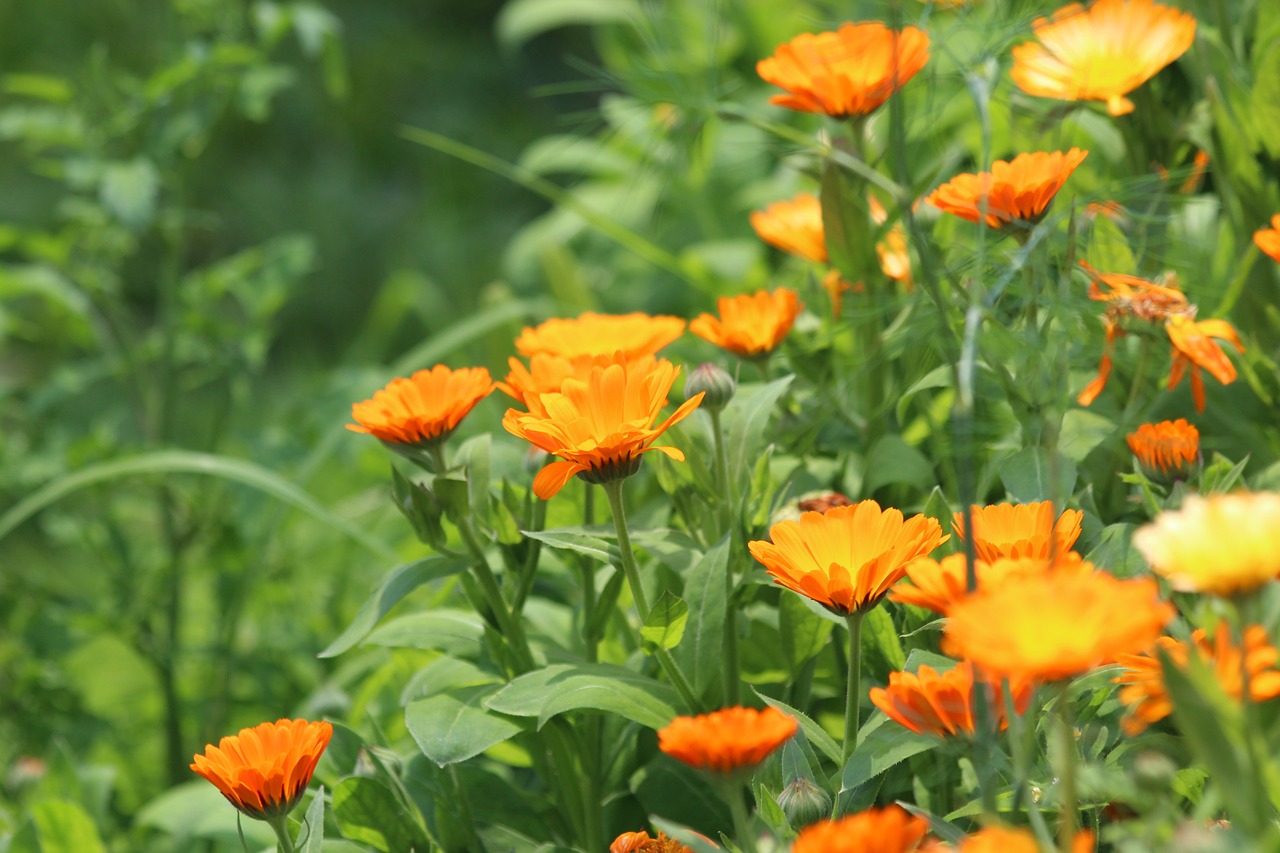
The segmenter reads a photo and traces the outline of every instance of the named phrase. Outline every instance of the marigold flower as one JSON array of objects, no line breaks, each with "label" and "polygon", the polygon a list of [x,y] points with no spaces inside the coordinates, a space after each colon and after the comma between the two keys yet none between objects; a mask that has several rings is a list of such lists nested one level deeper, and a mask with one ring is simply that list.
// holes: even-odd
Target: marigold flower
[{"label": "marigold flower", "polygon": [[[1039,152],[1018,154],[1012,161],[997,160],[993,163],[991,172],[965,173],[956,176],[926,197],[926,201],[942,210],[972,222],[984,221],[987,226],[998,229],[1013,225],[1033,225],[1042,218],[1056,195],[1073,172],[1088,155],[1087,151],[1072,147],[1068,152]],[[985,218],[981,211],[985,202]]]},{"label": "marigold flower", "polygon": [[576,318],[552,318],[534,327],[526,327],[515,341],[516,350],[526,358],[542,353],[571,359],[582,356],[610,355],[620,351],[630,358],[654,354],[678,338],[684,331],[685,321],[677,317],[657,315],[653,316],[639,312],[622,315],[610,315],[587,312]]},{"label": "marigold flower", "polygon": [[759,62],[756,70],[764,80],[786,90],[789,94],[772,96],[771,103],[795,110],[841,117],[869,114],[924,67],[929,57],[929,38],[922,30],[908,26],[899,33],[877,22],[843,24],[837,31],[800,35],[777,48],[774,55]]},{"label": "marigold flower", "polygon": [[419,446],[445,439],[474,407],[494,390],[495,386],[486,368],[463,368],[455,371],[443,365],[437,365],[429,370],[416,371],[411,377],[393,379],[384,389],[377,391],[371,399],[353,404],[351,417],[358,423],[346,425],[348,430],[372,435],[385,442]]},{"label": "marigold flower", "polygon": [[726,773],[754,767],[792,736],[798,728],[796,720],[771,706],[760,710],[743,707],[732,707],[705,714],[694,716],[678,716],[666,727],[658,731],[658,746],[661,751],[692,767]]},{"label": "marigold flower", "polygon": [[1021,89],[1031,95],[1069,101],[1094,100],[1106,102],[1108,112],[1115,117],[1134,111],[1134,104],[1125,97],[1183,54],[1194,41],[1196,21],[1190,14],[1146,0],[1097,0],[1087,10],[1079,3],[1070,3],[1049,17],[1036,19],[1032,26],[1038,40],[1013,47],[1014,65],[1010,75]]},{"label": "marigold flower", "polygon": [[632,358],[620,352],[610,354],[582,355],[569,358],[543,353],[532,355],[528,368],[516,357],[509,358],[509,371],[504,382],[495,382],[497,388],[527,407],[528,400],[544,393],[559,392],[565,379],[572,378],[585,382],[594,367],[622,361],[635,365],[637,369],[650,370],[656,362],[654,356],[646,354]]},{"label": "marigold flower", "polygon": [[[929,734],[944,738],[957,735],[973,736],[975,729],[973,702],[975,682],[973,665],[965,660],[943,674],[926,665],[920,666],[917,673],[890,672],[888,688],[873,688],[868,692],[872,703],[894,721],[917,734]],[[1029,680],[1020,680],[1012,686],[1015,708],[1021,714],[1030,703],[1035,685]],[[1000,730],[1007,727],[1002,691],[998,685],[993,685],[995,700],[992,707]]]},{"label": "marigold flower", "polygon": [[[938,561],[926,557],[912,562],[907,566],[905,579],[895,586],[890,596],[892,601],[919,606],[946,616],[952,604],[968,596],[966,559],[964,552],[949,555]],[[1029,573],[1050,571],[1083,573],[1095,571],[1094,565],[1083,560],[1076,552],[1059,552],[1053,559],[1045,557],[999,558],[992,562],[975,559],[975,574],[979,590],[1000,585],[1011,577]]]},{"label": "marigold flower", "polygon": [[704,313],[690,322],[690,331],[708,341],[742,357],[751,357],[770,353],[777,347],[789,332],[802,307],[794,290],[779,288],[772,292],[761,290],[755,293],[717,299],[719,318]]},{"label": "marigold flower", "polygon": [[[963,838],[956,853],[1042,853],[1041,848],[1033,833],[1027,830],[994,826],[983,829]],[[1072,842],[1072,853],[1091,853],[1094,849],[1094,840],[1092,832],[1086,830],[1077,832]]]},{"label": "marigold flower", "polygon": [[667,836],[659,830],[656,838],[650,837],[647,831],[623,833],[614,840],[609,849],[609,853],[692,853],[691,848]]},{"label": "marigold flower", "polygon": [[[1083,513],[1079,510],[1064,509],[1055,522],[1053,514],[1054,506],[1051,500],[1027,504],[1003,504],[972,507],[971,516],[974,533],[974,551],[979,559],[989,562],[1002,558],[1035,558],[1047,560],[1070,551],[1081,532]],[[953,515],[953,530],[962,540],[965,536],[963,513],[958,512]]]},{"label": "marigold flower", "polygon": [[[1244,658],[1242,662],[1240,648],[1233,643],[1227,624],[1219,622],[1211,644],[1204,629],[1195,629],[1188,644],[1166,636],[1158,639],[1156,645],[1180,668],[1186,669],[1192,648],[1199,660],[1211,669],[1217,681],[1227,695],[1237,700],[1243,695],[1242,663],[1248,669],[1251,701],[1263,702],[1280,696],[1280,669],[1276,669],[1280,654],[1269,641],[1266,630],[1257,624],[1246,627],[1244,635]],[[1173,704],[1166,687],[1159,655],[1155,651],[1118,656],[1117,661],[1126,670],[1112,681],[1122,685],[1118,699],[1131,708],[1122,723],[1127,734],[1136,734],[1172,713]]]},{"label": "marigold flower", "polygon": [[1214,338],[1230,341],[1242,353],[1245,349],[1234,327],[1224,320],[1216,319],[1197,321],[1190,316],[1174,316],[1169,319],[1165,327],[1173,347],[1173,358],[1168,383],[1170,390],[1177,387],[1185,373],[1190,369],[1193,401],[1197,411],[1204,412],[1206,400],[1201,369],[1206,370],[1224,385],[1231,384],[1237,377],[1237,371]]},{"label": "marigold flower", "polygon": [[1162,512],[1151,522],[1134,533],[1133,544],[1147,560],[1154,572],[1166,578],[1176,590],[1227,596],[1253,591],[1280,575],[1280,550],[1275,547],[1275,531],[1280,529],[1280,494],[1238,492],[1204,497],[1188,494],[1179,510]]},{"label": "marigold flower", "polygon": [[699,405],[704,394],[693,396],[657,427],[651,425],[667,402],[669,392],[680,369],[666,360],[631,363],[620,351],[608,365],[594,364],[586,379],[566,378],[559,391],[528,398],[529,413],[510,408],[502,419],[505,430],[562,459],[545,466],[534,479],[533,490],[543,500],[555,495],[575,473],[590,483],[603,483],[629,476],[639,469],[641,455],[655,449],[678,461],[684,461],[684,453],[675,447],[652,445],[655,440]]},{"label": "marigold flower", "polygon": [[1180,418],[1175,421],[1163,421],[1155,423],[1144,423],[1127,436],[1127,444],[1142,468],[1151,479],[1163,481],[1188,477],[1199,460],[1199,433],[1195,426]]},{"label": "marigold flower", "polygon": [[1117,655],[1147,649],[1174,614],[1173,606],[1159,599],[1157,583],[1151,578],[1119,580],[1104,572],[1042,572],[1011,578],[1000,586],[981,589],[950,607],[942,648],[946,654],[972,661],[974,665],[995,676],[1046,681],[1073,677],[1114,659]]},{"label": "marigold flower", "polygon": [[908,564],[932,551],[947,539],[936,520],[920,514],[906,520],[898,509],[883,509],[873,500],[865,500],[853,505],[833,508],[823,513],[803,512],[798,521],[782,521],[770,527],[770,541],[753,541],[747,544],[753,557],[765,566],[776,583],[810,598],[840,616],[872,609],[905,573]]},{"label": "marigold flower", "polygon": [[195,755],[190,768],[212,783],[232,805],[249,817],[262,820],[273,820],[288,814],[302,797],[320,758],[330,740],[333,730],[328,722],[282,719],[241,730],[237,735],[223,737],[217,746],[208,744],[203,753]]},{"label": "marigold flower", "polygon": [[883,808],[873,808],[833,821],[829,820],[813,824],[801,831],[794,842],[791,853],[907,853],[918,850],[928,830],[928,823],[925,819],[911,815],[899,806],[894,805]]},{"label": "marigold flower", "polygon": [[1280,214],[1275,214],[1271,220],[1271,227],[1257,230],[1254,234],[1254,241],[1261,250],[1273,259],[1280,263]]},{"label": "marigold flower", "polygon": [[750,215],[750,223],[760,238],[769,244],[781,250],[824,265],[828,260],[820,200],[815,194],[801,193],[792,199],[774,202],[761,211],[753,211]]}]

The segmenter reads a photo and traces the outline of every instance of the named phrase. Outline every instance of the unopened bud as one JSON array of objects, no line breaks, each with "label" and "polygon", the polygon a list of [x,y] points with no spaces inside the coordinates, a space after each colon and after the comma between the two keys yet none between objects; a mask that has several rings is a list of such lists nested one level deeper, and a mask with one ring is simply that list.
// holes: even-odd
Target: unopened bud
[{"label": "unopened bud", "polygon": [[708,411],[719,412],[731,401],[736,389],[736,385],[732,377],[720,367],[712,363],[704,363],[690,372],[685,385],[685,399],[687,400],[702,392],[706,394],[700,407]]},{"label": "unopened bud", "polygon": [[792,828],[798,830],[810,824],[829,816],[832,803],[830,795],[822,788],[806,777],[798,776],[778,794],[776,801],[783,812]]}]

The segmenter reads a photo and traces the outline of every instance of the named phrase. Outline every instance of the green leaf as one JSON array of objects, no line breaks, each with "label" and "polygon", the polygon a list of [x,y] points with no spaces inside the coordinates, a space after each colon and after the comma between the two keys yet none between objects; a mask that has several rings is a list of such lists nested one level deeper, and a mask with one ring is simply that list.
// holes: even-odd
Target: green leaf
[{"label": "green leaf", "polygon": [[41,853],[106,853],[106,849],[89,814],[75,803],[63,800],[43,800],[35,803],[29,807],[29,816],[36,829]]},{"label": "green leaf", "polygon": [[406,708],[405,716],[408,729],[424,754],[441,767],[469,759],[489,748],[514,736],[523,730],[519,724],[489,711],[482,706],[483,699],[494,690],[491,685],[458,691],[454,694],[440,694],[412,702]]},{"label": "green leaf", "polygon": [[727,539],[717,544],[696,563],[685,580],[684,596],[689,608],[689,619],[684,639],[674,654],[680,667],[689,677],[698,695],[705,698],[716,696],[723,679],[723,667],[722,654],[726,613],[726,578],[729,548]]},{"label": "green leaf", "polygon": [[311,802],[305,813],[302,823],[302,835],[306,843],[301,846],[300,853],[323,853],[324,837],[324,789],[322,785],[312,798]]},{"label": "green leaf", "polygon": [[563,528],[543,531],[521,531],[525,536],[543,543],[552,548],[571,551],[587,556],[606,564],[621,565],[621,555],[616,544],[583,532],[579,529]]},{"label": "green leaf", "polygon": [[653,761],[636,771],[629,780],[631,790],[647,814],[661,815],[666,819],[689,827],[710,838],[720,827],[730,826],[732,819],[724,802],[702,776],[674,759],[660,754]]},{"label": "green leaf", "polygon": [[[219,842],[225,846],[239,848],[237,813],[214,787],[200,778],[169,789],[143,807],[136,815],[135,822],[137,826],[159,831],[171,836],[178,846],[197,847],[196,842]],[[241,827],[252,850],[261,850],[273,843],[274,834],[262,821],[242,820]]]},{"label": "green leaf", "polygon": [[937,388],[952,388],[955,370],[952,364],[946,364],[935,368],[919,379],[908,388],[902,392],[896,405],[897,418],[900,423],[905,421],[907,409],[911,399],[921,391]]},{"label": "green leaf", "polygon": [[903,484],[923,489],[936,482],[933,466],[921,452],[908,444],[898,435],[891,434],[881,437],[866,455],[866,467],[863,477],[862,491],[868,495],[885,485]]},{"label": "green leaf", "polygon": [[99,192],[102,205],[125,224],[133,228],[139,228],[147,224],[153,218],[161,184],[160,175],[150,161],[140,158],[128,162],[108,164],[103,171]]},{"label": "green leaf", "polygon": [[344,632],[317,656],[321,658],[334,657],[346,651],[365,638],[390,609],[416,588],[426,583],[454,575],[467,567],[467,563],[461,560],[434,555],[417,561],[397,567],[383,577],[374,593],[363,603],[358,613]]},{"label": "green leaf", "polygon": [[847,797],[861,785],[908,758],[926,751],[938,745],[940,739],[915,733],[890,720],[882,713],[877,712],[860,730],[857,746],[842,772],[840,795],[842,806]]},{"label": "green leaf", "polygon": [[1280,158],[1280,42],[1272,41],[1269,47],[1263,47],[1263,42],[1258,43],[1259,51],[1254,78],[1254,85],[1250,93],[1249,106],[1255,141],[1259,146],[1265,148],[1272,158]]},{"label": "green leaf", "polygon": [[332,811],[339,829],[346,839],[367,844],[384,853],[405,853],[409,851],[425,851],[431,849],[426,833],[420,825],[408,816],[389,788],[378,780],[364,777],[349,777],[338,783],[333,792]]},{"label": "green leaf", "polygon": [[754,387],[740,386],[736,395],[724,411],[722,418],[728,429],[727,444],[731,473],[730,481],[741,490],[746,482],[746,476],[752,461],[758,458],[760,449],[768,443],[765,439],[765,431],[778,402],[795,376],[789,375],[764,385]]},{"label": "green leaf", "polygon": [[664,590],[651,609],[641,629],[641,637],[647,648],[671,649],[676,647],[683,637],[688,619],[689,608],[685,602],[668,590]]},{"label": "green leaf", "polygon": [[811,611],[805,602],[810,600],[803,596],[786,594],[781,596],[778,607],[779,632],[784,657],[791,671],[796,671],[825,648],[835,625]]},{"label": "green leaf", "polygon": [[512,0],[503,6],[496,23],[498,41],[505,46],[517,46],[544,32],[569,25],[594,25],[644,20],[640,8],[630,0]]},{"label": "green leaf", "polygon": [[621,667],[603,664],[555,664],[520,676],[488,698],[484,704],[491,710],[515,717],[537,717],[539,729],[555,715],[573,710],[588,709],[610,712],[653,729],[665,727],[675,716],[679,698],[670,686]]},{"label": "green leaf", "polygon": [[1051,500],[1061,502],[1073,493],[1077,472],[1075,463],[1060,454],[1052,454],[1043,447],[1027,447],[1005,461],[1000,468],[1000,478],[1013,502],[1024,503]]},{"label": "green leaf", "polygon": [[831,265],[849,282],[862,281],[874,268],[874,232],[866,196],[867,183],[861,176],[853,174],[833,159],[827,159],[822,173],[820,197],[825,242]]},{"label": "green leaf", "polygon": [[905,654],[892,619],[884,607],[875,607],[863,617],[863,655],[873,659],[879,658],[887,668],[886,672],[901,670],[905,663]]},{"label": "green leaf", "polygon": [[1201,490],[1203,494],[1223,493],[1231,491],[1239,482],[1245,468],[1251,457],[1247,456],[1238,463],[1233,463],[1228,459],[1220,454],[1215,452],[1211,463],[1205,467],[1201,481]]},{"label": "green leaf", "polygon": [[438,650],[459,656],[476,655],[484,632],[484,623],[480,616],[471,611],[447,609],[436,609],[428,612],[411,614],[394,619],[371,632],[364,641],[369,644],[397,648],[412,648]]},{"label": "green leaf", "polygon": [[781,701],[752,690],[766,704],[791,716],[796,719],[809,742],[834,763],[839,764],[841,757],[841,748],[830,735],[815,721],[797,709]]},{"label": "green leaf", "polygon": [[1119,226],[1109,216],[1097,215],[1093,221],[1087,256],[1091,265],[1101,272],[1133,275],[1138,271],[1137,262],[1128,244],[1128,240]]},{"label": "green leaf", "polygon": [[490,458],[491,436],[486,432],[469,440],[459,448],[458,457],[465,460],[467,488],[471,513],[473,518],[486,528],[490,527]]},{"label": "green leaf", "polygon": [[1060,452],[1065,458],[1077,463],[1081,462],[1100,444],[1112,436],[1116,431],[1116,425],[1108,418],[1083,409],[1076,408],[1067,411],[1063,418],[1058,445]]}]

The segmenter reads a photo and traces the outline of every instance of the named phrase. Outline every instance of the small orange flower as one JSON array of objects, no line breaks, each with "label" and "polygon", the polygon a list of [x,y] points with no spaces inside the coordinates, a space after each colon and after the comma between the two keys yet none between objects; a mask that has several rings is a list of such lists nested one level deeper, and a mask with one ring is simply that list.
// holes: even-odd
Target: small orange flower
[{"label": "small orange flower", "polygon": [[1187,478],[1199,460],[1199,431],[1184,419],[1141,424],[1137,430],[1127,436],[1128,446],[1149,478],[1162,481]]},{"label": "small orange flower", "polygon": [[798,728],[796,720],[771,706],[760,710],[743,707],[731,707],[699,716],[678,716],[666,727],[658,731],[658,744],[661,751],[692,767],[726,773],[754,767],[792,736]]},{"label": "small orange flower", "polygon": [[[905,229],[900,221],[894,223],[876,246],[878,259],[882,272],[891,280],[899,282],[909,291],[913,286],[910,258]],[[870,216],[876,225],[883,226],[888,222],[888,213],[880,202],[873,196],[868,197]]]},{"label": "small orange flower", "polygon": [[1174,316],[1169,319],[1165,327],[1173,348],[1173,358],[1168,383],[1170,390],[1177,387],[1186,371],[1190,369],[1193,401],[1197,411],[1204,412],[1206,400],[1201,369],[1207,371],[1224,385],[1231,384],[1237,377],[1237,371],[1214,338],[1230,341],[1242,353],[1245,349],[1234,327],[1224,320],[1216,319],[1197,321],[1191,316]]},{"label": "small orange flower", "polygon": [[772,96],[771,103],[799,111],[822,113],[836,118],[867,114],[873,111],[924,67],[929,57],[929,38],[923,31],[909,26],[898,33],[878,22],[844,24],[837,31],[800,35],[777,48],[773,56],[760,61],[756,70],[764,80],[786,90],[789,94]]},{"label": "small orange flower", "polygon": [[[972,222],[984,221],[991,228],[1003,228],[1015,224],[1027,227],[1039,221],[1067,179],[1088,155],[1087,151],[1073,148],[1066,152],[1040,152],[1020,154],[1011,161],[998,160],[992,163],[992,172],[962,173],[938,188],[925,199],[939,209]],[[982,213],[984,203],[986,207],[985,219]]]},{"label": "small orange flower", "polygon": [[609,849],[609,853],[692,853],[691,849],[687,846],[670,838],[659,830],[656,838],[651,838],[646,831],[623,833],[614,840]]},{"label": "small orange flower", "polygon": [[278,819],[289,813],[302,797],[320,758],[330,740],[333,730],[328,722],[283,719],[243,729],[236,735],[222,738],[217,746],[207,744],[204,753],[195,755],[191,769],[211,782],[233,806],[249,817],[262,820]]},{"label": "small orange flower", "polygon": [[1183,54],[1194,41],[1196,21],[1190,14],[1146,0],[1097,0],[1087,10],[1077,2],[1065,6],[1048,18],[1037,18],[1032,25],[1038,42],[1028,42],[1013,48],[1014,65],[1010,75],[1021,89],[1031,95],[1069,101],[1094,100],[1106,102],[1108,112],[1115,117],[1134,111],[1134,104],[1124,97]]},{"label": "small orange flower", "polygon": [[445,439],[477,404],[492,392],[495,386],[487,370],[483,368],[464,368],[454,371],[443,365],[438,365],[428,370],[416,371],[411,377],[394,379],[383,389],[376,392],[372,399],[352,405],[352,418],[358,423],[346,425],[348,430],[372,435],[385,442],[418,446]]},{"label": "small orange flower", "polygon": [[[1042,853],[1041,848],[1034,835],[1029,830],[993,826],[981,830],[964,838],[957,849],[957,853]],[[1094,840],[1092,832],[1086,830],[1078,832],[1073,838],[1072,853],[1091,853],[1094,849]]]},{"label": "small orange flower", "polygon": [[802,307],[794,290],[779,288],[771,292],[762,289],[756,293],[718,299],[719,318],[709,314],[702,314],[690,322],[690,331],[708,341],[742,357],[760,356],[772,352],[787,335]]},{"label": "small orange flower", "polygon": [[654,441],[673,425],[687,416],[703,400],[703,392],[690,398],[656,428],[651,425],[667,402],[669,391],[681,369],[666,361],[632,363],[619,351],[607,365],[595,364],[586,379],[565,378],[559,392],[546,393],[526,399],[530,412],[508,409],[502,423],[507,431],[562,459],[545,466],[534,479],[533,490],[543,500],[556,494],[575,473],[590,483],[603,483],[629,476],[639,469],[641,455],[655,449],[680,462],[685,456],[678,448],[652,445]]},{"label": "small orange flower", "polygon": [[[1277,665],[1280,655],[1268,639],[1266,630],[1258,624],[1245,628],[1244,661],[1240,649],[1232,641],[1228,627],[1220,621],[1211,644],[1204,629],[1195,629],[1188,644],[1169,637],[1159,637],[1156,645],[1180,668],[1186,669],[1192,647],[1198,659],[1211,669],[1226,694],[1238,701],[1243,694],[1242,664],[1248,669],[1251,701],[1260,702],[1280,697],[1280,670]],[[1123,685],[1119,693],[1120,702],[1131,707],[1122,724],[1126,732],[1133,735],[1172,713],[1173,704],[1166,687],[1160,657],[1152,651],[1139,654],[1121,655],[1116,660],[1126,671],[1112,680]]]},{"label": "small orange flower", "polygon": [[828,261],[820,199],[813,194],[801,193],[792,199],[774,202],[762,211],[753,211],[750,216],[750,224],[763,241],[781,250],[824,265]]},{"label": "small orange flower", "polygon": [[[908,564],[904,581],[895,586],[890,596],[892,601],[919,606],[946,616],[952,604],[968,596],[965,554],[958,553],[949,555],[938,561],[925,557]],[[975,560],[975,573],[979,590],[1000,585],[1011,577],[1029,573],[1050,571],[1083,573],[1094,571],[1095,567],[1074,552],[1060,552],[1051,560],[1046,557],[1001,558],[989,563],[981,559]]]},{"label": "small orange flower", "polygon": [[799,833],[792,848],[792,853],[907,853],[918,850],[928,830],[928,823],[925,819],[911,815],[899,806],[893,805],[883,808],[873,808],[833,821],[823,821],[810,825]]},{"label": "small orange flower", "polygon": [[942,648],[946,654],[972,661],[974,665],[995,676],[1049,681],[1073,677],[1114,659],[1117,655],[1147,649],[1174,614],[1173,606],[1159,599],[1157,583],[1151,578],[1119,580],[1103,571],[1084,573],[1042,572],[1011,578],[1001,586],[982,589],[950,607]]},{"label": "small orange flower", "polygon": [[670,316],[653,316],[638,312],[624,315],[609,315],[587,312],[576,318],[552,318],[535,327],[526,327],[515,341],[515,347],[522,356],[529,357],[541,353],[571,359],[582,356],[610,355],[621,350],[628,358],[655,354],[682,335],[686,324],[682,319]]},{"label": "small orange flower", "polygon": [[[1003,504],[972,507],[975,555],[981,560],[992,562],[1000,558],[1034,558],[1047,560],[1070,551],[1081,532],[1083,513],[1079,510],[1064,509],[1055,522],[1053,514],[1054,506],[1050,500],[1027,504]],[[963,513],[958,512],[953,515],[953,530],[962,540],[965,536]]]},{"label": "small orange flower", "polygon": [[883,509],[872,499],[851,505],[831,509],[823,513],[804,512],[798,521],[784,521],[770,527],[770,541],[753,541],[748,544],[751,555],[765,566],[776,583],[810,598],[840,616],[870,610],[905,573],[907,565],[930,552],[947,539],[936,520],[920,514],[906,520],[898,509]]},{"label": "small orange flower", "polygon": [[[941,674],[929,666],[921,665],[917,673],[890,672],[888,688],[872,688],[869,693],[872,703],[894,721],[917,734],[929,734],[941,737],[960,735],[972,736],[976,732],[973,712],[974,672],[972,664],[966,661]],[[1012,688],[1017,713],[1022,713],[1030,703],[1034,689],[1033,682],[1021,680]],[[1000,686],[993,686],[995,700],[992,705],[997,723],[1001,731],[1008,726]]]},{"label": "small orange flower", "polygon": [[1153,571],[1167,579],[1176,590],[1226,596],[1249,592],[1268,583],[1280,573],[1280,551],[1275,544],[1275,531],[1280,529],[1280,494],[1239,492],[1205,497],[1188,494],[1179,510],[1161,512],[1152,522],[1133,533],[1133,544],[1149,562]]},{"label": "small orange flower", "polygon": [[1258,230],[1254,234],[1254,241],[1261,250],[1273,259],[1280,263],[1280,214],[1275,214],[1271,220],[1271,227]]}]

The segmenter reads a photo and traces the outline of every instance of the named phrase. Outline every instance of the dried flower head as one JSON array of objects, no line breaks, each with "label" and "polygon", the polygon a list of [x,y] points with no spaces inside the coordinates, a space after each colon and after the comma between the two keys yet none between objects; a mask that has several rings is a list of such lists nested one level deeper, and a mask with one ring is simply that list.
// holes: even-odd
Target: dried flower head
[{"label": "dried flower head", "polygon": [[1011,161],[998,160],[992,163],[992,172],[962,173],[938,188],[925,199],[939,209],[972,222],[984,221],[989,227],[1000,229],[1016,225],[1026,227],[1033,225],[1042,219],[1053,199],[1073,172],[1088,155],[1087,151],[1073,148],[1066,152],[1037,152],[1020,154]]},{"label": "dried flower head", "polygon": [[454,371],[442,364],[427,370],[416,371],[411,377],[394,379],[384,389],[377,391],[371,399],[353,404],[352,417],[356,424],[347,424],[347,430],[368,434],[388,443],[421,446],[445,439],[477,404],[492,392],[495,386],[487,370],[483,368],[464,368]]},{"label": "dried flower head", "polygon": [[689,847],[667,836],[659,830],[656,838],[650,837],[646,831],[624,833],[618,836],[610,846],[609,853],[693,853]]},{"label": "dried flower head", "polygon": [[883,808],[873,808],[833,821],[824,821],[810,825],[799,833],[792,848],[792,853],[907,853],[918,850],[928,830],[928,822],[922,818],[913,816],[899,806],[893,805]]},{"label": "dried flower head", "polygon": [[732,707],[705,714],[694,716],[678,716],[666,727],[658,731],[658,744],[661,751],[692,767],[723,773],[754,767],[792,736],[799,726],[793,718],[769,706],[761,710],[743,707]]},{"label": "dried flower head", "polygon": [[[1001,558],[1034,558],[1047,560],[1070,551],[1080,534],[1083,517],[1082,511],[1066,509],[1054,520],[1054,504],[1050,500],[1027,504],[1013,504],[1005,503],[981,507],[974,505],[971,510],[975,555],[988,563]],[[961,539],[965,538],[963,513],[958,512],[953,515],[953,530]]]},{"label": "dried flower head", "polygon": [[719,317],[704,313],[690,322],[690,331],[715,345],[743,357],[759,356],[772,352],[788,334],[802,307],[795,291],[785,288],[779,288],[771,292],[763,290],[734,297],[722,297],[718,299]]},{"label": "dried flower head", "polygon": [[1254,234],[1254,242],[1261,250],[1273,259],[1280,263],[1280,214],[1274,214],[1271,220],[1271,227],[1257,230]]},{"label": "dried flower head", "polygon": [[273,820],[288,814],[302,797],[320,758],[330,740],[333,730],[328,722],[283,719],[243,729],[236,735],[222,738],[217,746],[208,744],[203,753],[195,755],[190,768],[212,783],[232,805],[249,817],[262,820]]},{"label": "dried flower head", "polygon": [[1173,421],[1163,421],[1155,423],[1144,423],[1126,437],[1128,446],[1149,478],[1162,482],[1189,477],[1199,460],[1199,431],[1184,419]]},{"label": "dried flower head", "polygon": [[[974,704],[975,686],[974,667],[965,660],[943,674],[926,665],[920,666],[918,672],[890,672],[888,688],[872,688],[869,693],[872,703],[894,721],[915,733],[946,737],[959,735],[972,736],[975,731]],[[1030,680],[1019,680],[1012,687],[1016,712],[1022,713],[1030,703],[1035,686]],[[998,726],[1002,730],[1007,727],[1002,690],[998,685],[990,685],[994,698],[991,706]],[[979,688],[986,689],[979,681]]]},{"label": "dried flower head", "polygon": [[620,351],[628,358],[652,355],[681,336],[685,327],[685,320],[670,316],[653,316],[639,312],[622,315],[609,315],[587,312],[576,318],[555,318],[547,320],[537,326],[525,328],[515,342],[516,349],[522,356],[531,357],[540,353],[571,359],[582,356],[608,356]]}]

